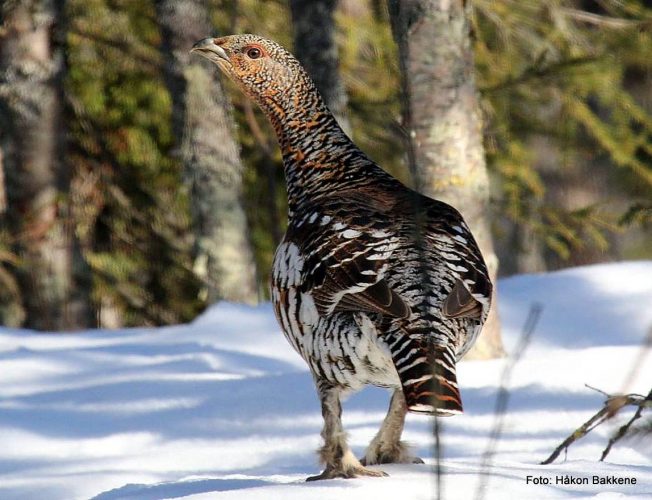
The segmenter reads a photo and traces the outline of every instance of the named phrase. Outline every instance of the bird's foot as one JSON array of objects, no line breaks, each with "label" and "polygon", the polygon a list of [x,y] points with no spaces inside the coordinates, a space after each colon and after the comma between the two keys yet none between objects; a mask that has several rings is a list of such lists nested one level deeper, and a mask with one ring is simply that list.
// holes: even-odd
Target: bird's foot
[{"label": "bird's foot", "polygon": [[359,461],[363,466],[383,464],[425,464],[421,458],[414,456],[409,453],[409,447],[405,444],[401,442],[395,443],[388,446],[387,444],[374,446],[373,442],[367,450],[364,457]]},{"label": "bird's foot", "polygon": [[366,456],[360,459],[361,464],[364,466],[370,465],[389,464],[424,464],[425,462],[419,457],[415,456],[411,456],[396,458],[382,455],[373,459],[367,459]]},{"label": "bird's foot", "polygon": [[381,470],[374,470],[361,466],[355,466],[351,467],[328,467],[319,475],[308,477],[305,481],[312,481],[341,478],[347,479],[359,477],[386,477],[389,475]]}]

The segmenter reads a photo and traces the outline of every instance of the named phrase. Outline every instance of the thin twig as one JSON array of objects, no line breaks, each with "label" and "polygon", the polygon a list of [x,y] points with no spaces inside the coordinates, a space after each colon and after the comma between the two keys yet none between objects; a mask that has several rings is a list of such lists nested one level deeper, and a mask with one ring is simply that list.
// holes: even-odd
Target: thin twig
[{"label": "thin twig", "polygon": [[607,418],[607,408],[603,407],[602,409],[592,416],[589,420],[584,423],[562,442],[552,453],[547,459],[541,462],[542,465],[546,465],[552,463],[559,455],[562,451],[566,451],[570,445],[588,433]]},{"label": "thin twig", "polygon": [[642,401],[637,410],[633,416],[627,423],[620,427],[617,433],[610,439],[606,448],[604,449],[600,459],[600,461],[604,461],[609,452],[614,444],[625,436],[633,423],[641,416],[643,410],[646,405],[645,403],[648,402],[652,404],[652,391],[651,389],[646,398]]},{"label": "thin twig", "polygon": [[145,69],[156,72],[160,70],[161,66],[160,60],[158,56],[151,55],[142,50],[138,50],[135,43],[130,43],[130,40],[117,40],[101,34],[77,28],[70,28],[69,33],[94,43],[117,50],[129,56],[132,62],[137,63],[138,68]]},{"label": "thin twig", "polygon": [[482,500],[486,491],[489,479],[489,473],[497,444],[500,439],[503,429],[505,415],[509,398],[509,387],[513,369],[520,360],[530,342],[541,314],[542,308],[541,304],[536,303],[531,306],[517,345],[504,368],[501,376],[501,380],[494,411],[494,423],[488,444],[482,458],[480,474],[479,480],[475,496],[476,500]]},{"label": "thin twig", "polygon": [[259,124],[250,101],[247,98],[242,105],[247,123],[262,151],[262,162],[266,180],[267,180],[267,192],[266,201],[270,218],[272,239],[275,246],[279,245],[283,236],[281,226],[278,207],[276,200],[277,193],[276,170],[276,166],[273,159],[273,148]]},{"label": "thin twig", "polygon": [[569,68],[593,63],[602,59],[602,56],[583,56],[555,62],[543,67],[538,65],[531,66],[522,71],[521,74],[508,78],[504,81],[491,86],[487,86],[479,88],[480,94],[487,94],[504,90],[529,81],[535,79],[545,78],[556,74]]},{"label": "thin twig", "polygon": [[273,155],[273,147],[268,140],[257,120],[251,103],[249,100],[245,100],[242,104],[246,121],[254,137],[258,143],[264,154],[270,157]]},{"label": "thin twig", "polygon": [[577,21],[602,27],[616,29],[622,29],[638,27],[642,27],[650,22],[646,20],[636,20],[606,16],[593,13],[577,9],[569,8],[559,8],[558,12]]},{"label": "thin twig", "polygon": [[[552,453],[547,459],[541,462],[542,466],[552,463],[559,456],[562,451],[566,451],[574,442],[585,436],[605,421],[613,417],[623,408],[627,406],[636,406],[638,409],[634,417],[620,429],[616,436],[610,440],[608,446],[603,452],[601,461],[607,456],[613,444],[623,437],[633,422],[640,417],[643,408],[649,405],[652,400],[652,389],[646,397],[638,394],[633,394],[612,396],[608,395],[603,407],[565,439]],[[589,387],[605,395],[604,391]]]},{"label": "thin twig", "polygon": [[611,397],[608,393],[600,389],[594,387],[588,384],[584,384],[587,388],[597,392],[608,398]]}]

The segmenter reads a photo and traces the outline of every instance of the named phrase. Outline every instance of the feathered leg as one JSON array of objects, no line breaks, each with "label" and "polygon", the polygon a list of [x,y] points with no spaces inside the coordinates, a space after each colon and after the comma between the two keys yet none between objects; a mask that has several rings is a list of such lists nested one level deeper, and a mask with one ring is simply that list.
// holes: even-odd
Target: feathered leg
[{"label": "feathered leg", "polygon": [[400,440],[404,425],[407,407],[402,388],[394,389],[388,412],[379,431],[369,445],[364,456],[360,462],[364,465],[370,465],[388,463],[424,463],[421,459],[413,456],[409,454],[408,446]]},{"label": "feathered leg", "polygon": [[324,471],[316,476],[309,477],[306,481],[337,478],[353,478],[359,476],[371,476],[378,477],[388,475],[382,471],[366,469],[354,455],[348,446],[341,422],[341,405],[340,401],[341,389],[317,382],[317,386],[321,403],[324,426],[321,434],[324,440],[324,444],[320,450],[320,458],[325,467]]}]

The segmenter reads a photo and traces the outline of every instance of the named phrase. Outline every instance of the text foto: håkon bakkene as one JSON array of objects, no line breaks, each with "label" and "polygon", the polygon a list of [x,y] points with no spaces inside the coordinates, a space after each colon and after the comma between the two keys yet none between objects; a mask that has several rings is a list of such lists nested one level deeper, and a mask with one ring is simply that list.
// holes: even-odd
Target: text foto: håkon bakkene
[{"label": "text foto: h\u00e5kon bakkene", "polygon": [[536,476],[528,475],[526,478],[526,484],[543,485],[587,485],[591,484],[596,485],[634,485],[638,483],[635,477],[621,477],[610,475],[599,476],[601,475],[584,476],[558,475],[549,477],[543,476]]}]

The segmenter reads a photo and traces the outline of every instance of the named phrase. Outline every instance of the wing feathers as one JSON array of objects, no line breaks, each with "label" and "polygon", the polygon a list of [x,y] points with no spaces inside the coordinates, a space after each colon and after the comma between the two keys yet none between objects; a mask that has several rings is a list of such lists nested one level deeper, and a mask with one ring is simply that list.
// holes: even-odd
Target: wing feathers
[{"label": "wing feathers", "polygon": [[444,315],[453,318],[460,318],[465,317],[480,318],[482,314],[482,304],[473,297],[462,281],[458,280],[447,297],[444,301],[442,307]]},{"label": "wing feathers", "polygon": [[393,290],[388,285],[385,280],[381,280],[360,292],[352,294],[345,294],[340,300],[335,308],[335,311],[345,311],[347,310],[369,312],[375,312],[398,318],[407,318],[411,313],[411,309],[403,299]]}]

